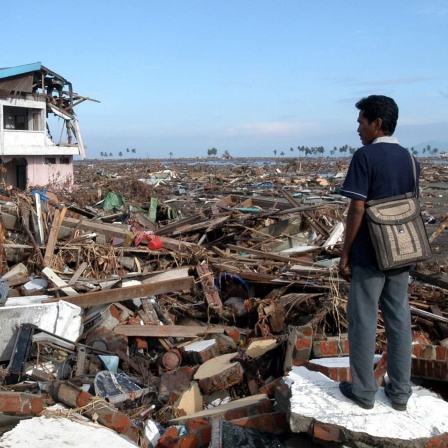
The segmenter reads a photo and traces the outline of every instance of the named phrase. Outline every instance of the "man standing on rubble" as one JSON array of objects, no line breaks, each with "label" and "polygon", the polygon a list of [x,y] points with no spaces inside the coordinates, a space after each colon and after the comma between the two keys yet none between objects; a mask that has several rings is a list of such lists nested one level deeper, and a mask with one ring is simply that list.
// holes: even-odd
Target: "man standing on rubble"
[{"label": "man standing on rubble", "polygon": [[398,144],[397,139],[392,137],[398,118],[398,107],[393,99],[385,96],[372,95],[357,102],[356,106],[359,111],[358,130],[363,146],[356,151],[353,157],[345,180],[340,192],[351,200],[348,208],[343,249],[338,271],[345,278],[351,279],[347,310],[350,362],[352,382],[341,382],[339,387],[343,395],[365,409],[372,409],[378,388],[373,371],[373,366],[379,303],[384,318],[387,340],[387,373],[390,381],[384,390],[394,409],[404,411],[412,391],[410,386],[412,342],[410,313],[407,292],[408,288],[409,268],[402,268],[385,271],[379,270],[365,216],[365,201],[396,196],[414,190],[420,168],[417,162],[417,174],[415,182],[412,164],[408,151]]}]

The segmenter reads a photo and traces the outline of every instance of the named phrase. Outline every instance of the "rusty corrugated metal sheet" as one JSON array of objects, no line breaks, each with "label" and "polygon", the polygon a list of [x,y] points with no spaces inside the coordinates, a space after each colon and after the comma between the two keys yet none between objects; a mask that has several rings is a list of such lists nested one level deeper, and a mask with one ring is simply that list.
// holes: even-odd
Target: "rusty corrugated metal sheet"
[{"label": "rusty corrugated metal sheet", "polygon": [[20,76],[15,78],[9,79],[0,80],[0,89],[10,92],[13,91],[17,92],[21,92],[32,93],[33,83],[33,75],[26,75]]}]

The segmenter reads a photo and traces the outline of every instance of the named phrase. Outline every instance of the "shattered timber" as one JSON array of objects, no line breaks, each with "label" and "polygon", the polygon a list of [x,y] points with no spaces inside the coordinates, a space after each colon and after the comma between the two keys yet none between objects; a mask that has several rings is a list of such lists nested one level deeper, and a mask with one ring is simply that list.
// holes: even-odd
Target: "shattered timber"
[{"label": "shattered timber", "polygon": [[[18,446],[16,434],[33,432],[32,421],[46,420],[41,433],[61,426],[76,439],[77,425],[96,422],[95,431],[107,426],[118,437],[109,446],[174,447],[226,447],[232,445],[263,446],[421,446],[442,447],[448,445],[448,382],[447,231],[448,166],[435,159],[422,159],[421,196],[424,218],[434,255],[429,261],[413,267],[409,287],[414,343],[412,367],[413,395],[404,414],[393,410],[384,394],[387,348],[383,322],[379,313],[375,359],[371,362],[380,388],[374,410],[366,411],[347,401],[338,391],[338,383],[349,379],[346,303],[350,284],[338,276],[336,267],[341,248],[347,202],[338,192],[350,159],[180,160],[72,161],[73,143],[49,146],[45,157],[53,159],[69,149],[73,182],[23,184],[23,178],[10,175],[33,162],[17,136],[12,141],[19,142],[9,155],[3,151],[4,176],[0,199],[0,331],[0,414],[17,418],[0,439],[0,446]],[[44,67],[33,66],[11,73],[16,90],[24,84],[17,80],[40,73],[40,86],[63,85],[65,80]],[[72,110],[70,100],[57,102],[65,93],[59,92],[50,108],[63,115]],[[43,119],[49,89],[42,104],[35,98],[32,109]],[[11,92],[11,78],[0,78],[0,90]],[[19,95],[21,111],[5,111],[15,118],[26,109],[25,98]],[[73,114],[63,117],[80,141],[79,127],[72,127]],[[5,129],[1,132],[21,133],[24,129]],[[22,121],[16,118],[9,121],[11,127]]]}]

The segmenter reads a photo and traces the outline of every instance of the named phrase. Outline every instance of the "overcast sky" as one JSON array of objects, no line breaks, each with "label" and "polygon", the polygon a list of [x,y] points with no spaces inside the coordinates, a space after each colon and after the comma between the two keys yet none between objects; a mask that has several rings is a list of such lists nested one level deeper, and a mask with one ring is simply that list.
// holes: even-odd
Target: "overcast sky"
[{"label": "overcast sky", "polygon": [[216,147],[220,156],[226,149],[233,156],[274,156],[274,150],[291,155],[290,147],[323,145],[327,150],[344,145],[358,146],[355,101],[370,94],[384,94],[393,97],[399,105],[400,115],[396,135],[402,144],[409,147],[430,141],[448,142],[448,0],[379,0],[366,2],[346,0],[147,0],[3,1],[1,7],[0,35],[3,41],[0,66],[7,67],[38,62],[70,80],[76,93],[96,99],[102,103],[85,102],[75,107],[89,158],[95,158],[104,150],[116,155],[127,148],[135,148],[137,157],[166,158],[170,152],[176,157],[206,156],[209,148]]}]

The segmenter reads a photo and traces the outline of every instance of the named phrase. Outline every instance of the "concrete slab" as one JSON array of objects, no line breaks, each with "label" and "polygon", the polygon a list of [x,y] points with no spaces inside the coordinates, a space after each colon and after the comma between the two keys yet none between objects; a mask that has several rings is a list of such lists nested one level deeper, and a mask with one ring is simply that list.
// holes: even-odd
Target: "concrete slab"
[{"label": "concrete slab", "polygon": [[349,442],[355,446],[362,446],[373,443],[377,446],[400,447],[426,447],[429,440],[448,432],[448,403],[432,395],[424,394],[418,394],[416,388],[408,403],[408,409],[404,412],[395,411],[392,407],[382,388],[377,392],[375,407],[371,410],[364,410],[342,395],[338,387],[339,383],[332,380],[320,373],[311,371],[303,367],[294,367],[284,381],[290,385],[291,391],[289,423],[293,432],[305,432],[316,435],[316,425],[325,430],[327,441],[344,442]]},{"label": "concrete slab", "polygon": [[47,448],[51,445],[61,448],[101,448],[105,447],[112,448],[129,448],[138,447],[134,443],[112,431],[102,426],[94,424],[90,421],[73,421],[67,418],[58,418],[36,417],[34,418],[20,421],[18,425],[10,431],[6,432],[0,439],[0,446],[4,447],[13,448],[33,447],[34,448]]},{"label": "concrete slab", "polygon": [[6,361],[10,359],[14,346],[18,330],[22,324],[33,324],[41,329],[62,337],[72,341],[76,341],[83,331],[82,318],[82,308],[76,305],[63,301],[53,303],[22,306],[6,306],[0,308],[0,326],[1,330],[0,343],[0,361]]}]

